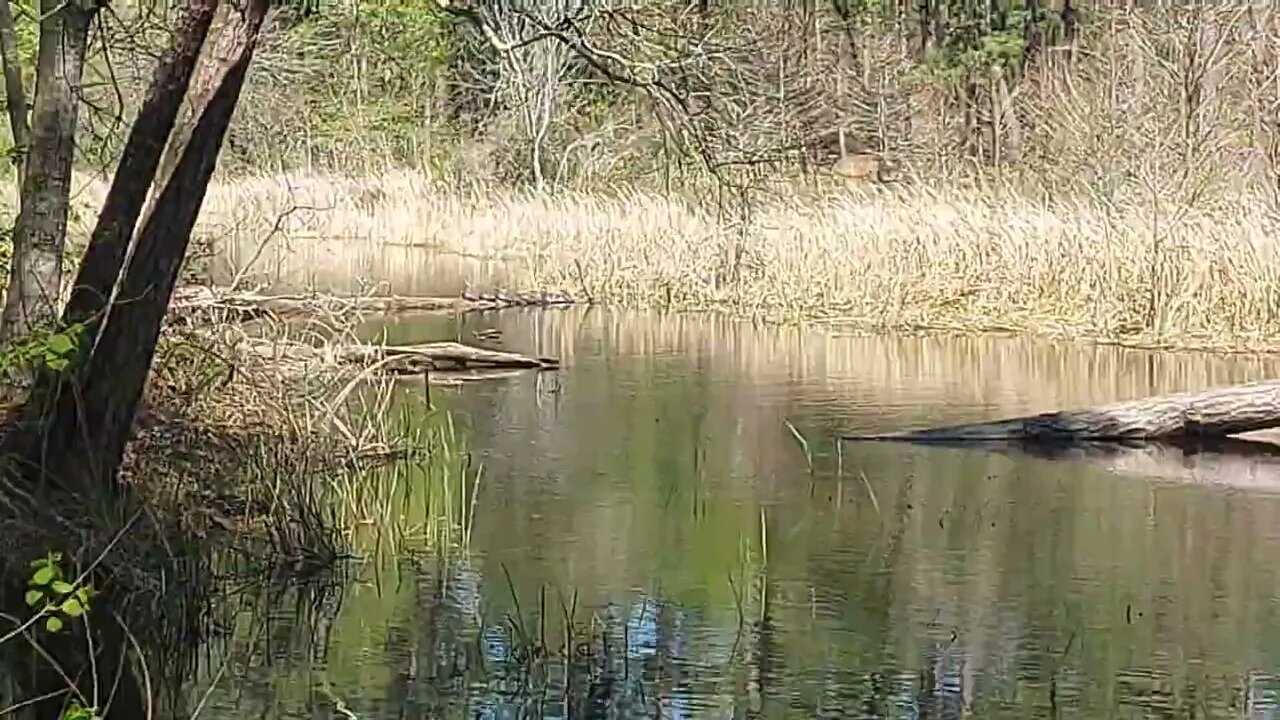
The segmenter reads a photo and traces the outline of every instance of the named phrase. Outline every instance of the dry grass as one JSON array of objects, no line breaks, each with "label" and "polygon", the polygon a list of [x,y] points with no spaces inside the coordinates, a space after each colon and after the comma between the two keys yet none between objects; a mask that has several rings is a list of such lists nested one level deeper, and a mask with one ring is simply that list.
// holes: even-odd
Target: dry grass
[{"label": "dry grass", "polygon": [[[139,478],[144,491],[160,490],[152,499],[162,505],[213,512],[215,523],[196,523],[202,531],[233,525],[232,540],[262,541],[246,530],[298,527],[317,537],[269,537],[271,557],[304,562],[312,551],[332,557],[351,549],[362,553],[367,545],[398,547],[412,535],[451,543],[462,524],[454,504],[415,508],[418,515],[406,518],[403,501],[417,490],[429,494],[451,493],[463,486],[465,454],[445,412],[423,420],[407,412],[396,378],[331,361],[324,349],[353,341],[359,314],[314,315],[286,322],[260,318],[243,327],[217,308],[191,310],[192,324],[168,328],[149,382],[143,436],[131,446],[131,475]],[[301,345],[317,350],[315,359],[282,361],[284,349]],[[316,517],[281,517],[281,513],[312,514]]]},{"label": "dry grass", "polygon": [[[388,404],[394,387],[390,380],[358,378],[343,368],[315,363],[296,373],[259,354],[239,352],[238,327],[222,325],[219,337],[207,330],[216,323],[216,310],[195,328],[171,327],[160,345],[144,405],[120,475],[131,492],[99,497],[63,492],[57,486],[31,483],[8,471],[0,479],[0,528],[9,549],[0,566],[0,615],[10,619],[30,616],[23,594],[31,560],[53,550],[64,554],[72,578],[82,573],[97,590],[89,610],[98,629],[97,618],[117,618],[127,630],[129,647],[96,629],[92,644],[79,637],[61,643],[51,657],[76,671],[85,649],[107,641],[111,653],[128,651],[142,673],[172,701],[191,677],[205,642],[216,639],[244,600],[321,580],[343,569],[342,559],[404,549],[405,541],[456,543],[468,525],[459,508],[476,485],[462,489],[456,439],[433,429],[397,424]],[[45,667],[29,658],[21,639],[0,644],[0,661],[7,667]],[[267,324],[259,334],[287,341],[290,327]],[[342,327],[328,327],[333,342],[343,341]],[[375,462],[406,455],[416,464]],[[392,444],[421,452],[387,453]],[[0,699],[6,705],[26,698],[21,694]]]},{"label": "dry grass", "polygon": [[[642,192],[542,194],[444,189],[422,174],[403,172],[372,179],[320,176],[245,179],[211,188],[199,231],[224,253],[227,277],[247,267],[278,280],[304,270],[308,280],[383,282],[395,292],[440,292],[442,266],[452,275],[491,276],[483,282],[586,291],[598,300],[629,306],[711,308],[776,320],[841,320],[876,329],[944,329],[1016,331],[1144,344],[1241,349],[1280,346],[1280,222],[1262,196],[1181,206],[1162,199],[1054,198],[987,185],[982,192],[927,185],[787,197],[777,192],[751,209],[750,223],[729,227],[693,203]],[[91,182],[82,196],[91,205],[102,193]]]}]

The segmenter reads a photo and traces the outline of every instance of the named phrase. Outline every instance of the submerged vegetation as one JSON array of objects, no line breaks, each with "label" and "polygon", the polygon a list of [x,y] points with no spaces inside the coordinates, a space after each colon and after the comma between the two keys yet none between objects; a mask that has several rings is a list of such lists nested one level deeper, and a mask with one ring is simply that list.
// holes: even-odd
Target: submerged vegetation
[{"label": "submerged vegetation", "polygon": [[[353,369],[312,363],[304,374],[238,348],[245,328],[223,325],[212,335],[213,316],[171,330],[162,340],[133,437],[119,475],[129,494],[104,510],[101,498],[64,495],[22,514],[5,514],[0,523],[10,562],[57,557],[57,579],[37,567],[22,602],[50,617],[29,630],[22,617],[8,617],[18,628],[3,635],[4,668],[16,679],[28,650],[57,640],[41,637],[96,611],[93,599],[66,610],[83,582],[107,583],[113,593],[104,608],[127,633],[143,678],[172,714],[191,710],[191,685],[202,654],[232,639],[226,634],[245,603],[277,603],[296,592],[314,593],[350,572],[343,567],[419,548],[447,553],[464,546],[481,475],[469,471],[469,461],[443,407],[426,416],[395,410],[394,378],[364,377],[358,393],[341,392],[352,383]],[[93,718],[110,703],[88,695],[94,684],[57,681],[47,691],[72,698],[64,718]],[[313,334],[304,326],[256,322],[252,335],[277,339]],[[53,607],[68,617],[44,612],[42,599],[31,601],[37,582],[57,592]],[[17,686],[6,688],[1,708],[16,711],[29,705]],[[340,342],[344,333],[329,325],[330,342]],[[57,551],[74,538],[74,555]],[[144,699],[116,698],[118,706]],[[89,715],[74,715],[76,705]]]}]

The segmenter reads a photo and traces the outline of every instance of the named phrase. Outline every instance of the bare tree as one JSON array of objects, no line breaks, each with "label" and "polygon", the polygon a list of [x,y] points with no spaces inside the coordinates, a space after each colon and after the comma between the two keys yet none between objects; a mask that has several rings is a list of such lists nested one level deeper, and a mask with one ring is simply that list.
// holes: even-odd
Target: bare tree
[{"label": "bare tree", "polygon": [[519,0],[500,0],[493,3],[489,11],[493,36],[500,46],[510,46],[510,51],[499,54],[500,79],[496,91],[518,115],[529,153],[529,170],[536,188],[542,191],[546,183],[545,173],[548,136],[554,123],[561,119],[564,87],[570,68],[571,49],[564,44],[551,42],[523,43],[521,39],[536,33],[536,25],[547,25],[548,19],[576,15],[584,11],[581,0],[555,0],[529,8]]}]

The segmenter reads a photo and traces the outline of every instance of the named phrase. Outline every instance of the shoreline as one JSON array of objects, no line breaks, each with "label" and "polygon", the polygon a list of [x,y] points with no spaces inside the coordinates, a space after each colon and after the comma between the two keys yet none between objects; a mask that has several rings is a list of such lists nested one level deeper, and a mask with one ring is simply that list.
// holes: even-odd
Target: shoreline
[{"label": "shoreline", "polygon": [[[983,337],[1031,340],[1085,346],[1111,347],[1146,352],[1190,353],[1222,356],[1265,357],[1280,354],[1280,337],[1247,346],[1211,340],[1194,341],[1172,337],[1143,337],[1117,338],[1043,327],[998,325],[983,326],[978,320],[970,323],[923,323],[893,326],[855,318],[818,315],[784,318],[747,314],[731,306],[695,307],[666,307],[654,305],[618,305],[572,297],[558,290],[497,291],[497,295],[512,297],[507,301],[486,297],[372,295],[352,296],[317,291],[270,293],[227,293],[225,287],[195,284],[180,288],[172,311],[180,313],[212,301],[220,311],[249,318],[263,312],[284,317],[316,314],[356,312],[369,316],[395,317],[407,314],[487,314],[513,310],[537,310],[562,311],[578,308],[596,308],[626,312],[667,312],[709,316],[784,327],[821,330],[835,337]],[[540,295],[551,299],[543,303],[536,300]]]},{"label": "shoreline", "polygon": [[[1048,198],[1013,187],[986,187],[980,195],[961,183],[830,191],[798,187],[761,196],[746,225],[722,222],[712,209],[641,188],[545,193],[496,188],[451,188],[422,172],[399,170],[377,177],[283,174],[222,178],[211,187],[197,227],[197,246],[212,252],[219,273],[243,280],[301,275],[328,278],[334,289],[368,293],[368,283],[384,285],[373,294],[431,296],[453,277],[477,290],[564,291],[614,307],[706,311],[775,323],[812,325],[874,333],[1016,335],[1155,351],[1264,355],[1280,352],[1280,235],[1280,223],[1261,194],[1184,205],[1131,198]],[[82,177],[80,202],[91,206],[100,201],[102,180]]]},{"label": "shoreline", "polygon": [[1085,346],[1111,347],[1144,352],[1192,353],[1231,357],[1265,357],[1280,354],[1280,335],[1255,345],[1244,346],[1224,340],[1194,340],[1171,337],[1142,337],[1122,338],[1031,327],[962,327],[957,324],[923,324],[896,328],[880,327],[842,319],[820,319],[809,321],[812,325],[829,329],[867,330],[869,334],[908,336],[982,336],[1002,338],[1023,338],[1048,342],[1060,342]]}]

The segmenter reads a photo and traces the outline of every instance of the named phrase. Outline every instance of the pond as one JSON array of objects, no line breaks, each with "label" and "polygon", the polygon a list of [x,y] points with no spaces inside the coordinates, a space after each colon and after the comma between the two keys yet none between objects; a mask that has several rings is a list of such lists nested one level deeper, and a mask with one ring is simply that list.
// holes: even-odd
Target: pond
[{"label": "pond", "polygon": [[[207,718],[781,718],[1280,717],[1280,509],[1280,462],[1270,456],[1141,449],[1053,458],[984,449],[834,442],[839,433],[875,432],[985,419],[1277,376],[1277,363],[993,338],[875,338],[690,315],[612,311],[598,308],[398,319],[367,330],[400,343],[458,337],[497,327],[504,348],[562,357],[562,371],[432,391],[432,413],[448,413],[474,459],[478,480],[473,523],[466,547],[404,554],[366,568],[319,621],[280,611],[280,625],[307,624],[307,642],[261,638],[252,667],[237,666],[245,682],[218,684],[200,715]],[[401,401],[428,414],[421,384],[405,383]]]}]

